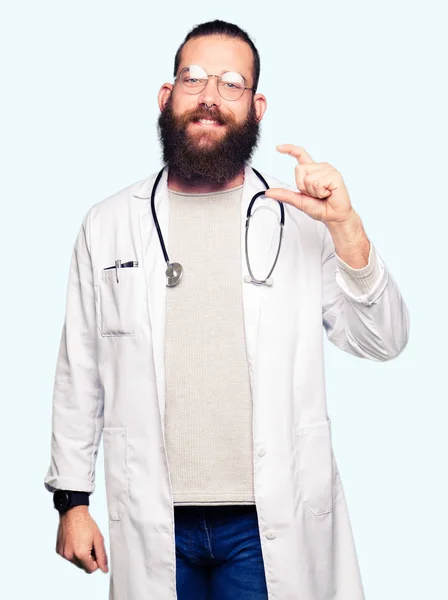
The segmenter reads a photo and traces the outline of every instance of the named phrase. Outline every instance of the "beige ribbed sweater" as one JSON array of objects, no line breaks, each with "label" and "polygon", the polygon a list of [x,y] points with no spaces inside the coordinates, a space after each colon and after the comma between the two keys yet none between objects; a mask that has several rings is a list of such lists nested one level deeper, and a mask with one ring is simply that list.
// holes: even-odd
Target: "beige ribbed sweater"
[{"label": "beige ribbed sweater", "polygon": [[169,190],[169,221],[170,259],[182,263],[184,270],[183,277],[177,286],[166,288],[165,379],[166,383],[165,436],[173,493],[173,501],[176,505],[199,504],[254,504],[252,441],[252,403],[244,333],[241,264],[241,186],[229,190],[208,194],[185,194]]},{"label": "beige ribbed sweater", "polygon": [[[170,215],[169,224],[170,259],[181,262],[184,268],[183,277],[177,286],[167,289],[166,318],[165,371],[166,389],[165,436],[172,483],[174,504],[254,504],[252,438],[252,403],[245,343],[242,296],[241,255],[241,202],[242,186],[221,192],[190,195],[169,190]],[[342,277],[351,292],[358,295],[368,293],[379,277],[379,267],[371,246],[368,265],[360,269],[353,269],[336,254],[336,263]]]}]

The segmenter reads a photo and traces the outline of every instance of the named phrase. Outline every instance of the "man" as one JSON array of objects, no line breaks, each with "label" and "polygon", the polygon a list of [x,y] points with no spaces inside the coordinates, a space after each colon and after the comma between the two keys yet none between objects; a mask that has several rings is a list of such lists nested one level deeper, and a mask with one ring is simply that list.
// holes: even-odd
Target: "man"
[{"label": "man", "polygon": [[[158,178],[151,176],[92,206],[83,220],[72,255],[66,313],[57,364],[53,404],[52,458],[44,484],[54,495],[60,515],[56,551],[87,572],[108,571],[104,539],[88,510],[88,497],[94,490],[95,464],[99,443],[103,438],[111,557],[110,598],[116,600],[176,599],[362,600],[364,596],[344,493],[332,447],[330,419],[327,414],[324,378],[322,327],[333,344],[358,357],[384,362],[397,356],[408,343],[409,314],[398,287],[365,232],[339,172],[327,162],[316,163],[303,148],[288,143],[277,148],[295,158],[296,189],[264,174],[270,189],[251,206],[251,199],[266,188],[248,162],[259,140],[259,125],[266,109],[266,98],[257,91],[260,68],[259,54],[247,34],[235,25],[217,20],[194,27],[175,56],[174,82],[162,85],[158,96],[161,113],[158,124],[165,166]],[[245,254],[246,214],[250,207],[252,216]],[[280,207],[284,209],[283,239],[279,234]],[[282,241],[274,271],[267,277]]]}]

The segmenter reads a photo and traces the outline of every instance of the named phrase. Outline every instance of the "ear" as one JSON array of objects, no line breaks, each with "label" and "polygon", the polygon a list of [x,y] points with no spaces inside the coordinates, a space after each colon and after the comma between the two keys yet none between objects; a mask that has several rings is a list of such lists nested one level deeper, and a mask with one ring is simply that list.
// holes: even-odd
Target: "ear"
[{"label": "ear", "polygon": [[267,108],[267,102],[266,98],[263,94],[259,94],[259,93],[254,95],[253,101],[255,106],[255,111],[259,122],[261,121],[265,112]]},{"label": "ear", "polygon": [[161,87],[158,94],[158,101],[159,109],[162,111],[172,92],[174,86],[170,83],[164,83]]}]

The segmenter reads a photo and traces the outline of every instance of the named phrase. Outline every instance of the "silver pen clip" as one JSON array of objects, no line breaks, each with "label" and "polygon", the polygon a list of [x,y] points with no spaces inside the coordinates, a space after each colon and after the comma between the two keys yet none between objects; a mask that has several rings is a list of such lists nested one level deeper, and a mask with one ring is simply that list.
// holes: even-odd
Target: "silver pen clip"
[{"label": "silver pen clip", "polygon": [[119,283],[118,274],[118,268],[122,267],[121,266],[121,260],[117,260],[115,261],[115,265],[116,275],[117,283]]}]

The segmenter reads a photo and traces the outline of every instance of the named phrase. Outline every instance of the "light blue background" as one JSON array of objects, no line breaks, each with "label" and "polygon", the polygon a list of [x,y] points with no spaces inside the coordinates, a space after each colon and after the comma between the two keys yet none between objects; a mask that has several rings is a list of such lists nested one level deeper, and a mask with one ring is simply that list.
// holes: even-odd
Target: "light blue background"
[{"label": "light blue background", "polygon": [[[31,2],[18,0],[1,9],[2,92],[1,97],[1,153],[2,365],[2,455],[1,539],[2,595],[10,599],[44,597],[51,599],[107,598],[108,576],[98,570],[90,576],[55,553],[58,516],[42,483],[50,458],[51,401],[56,357],[64,316],[70,254],[83,216],[92,204],[159,169],[161,155],[155,127],[158,111],[156,96],[161,83],[172,80],[174,54],[185,35],[195,24],[215,18],[233,21],[249,32],[260,51],[262,67],[259,89],[268,99],[260,146],[253,160],[254,167],[294,184],[294,159],[276,153],[275,144],[292,143],[303,146],[317,162],[328,161],[340,171],[367,232],[400,287],[411,314],[411,340],[402,355],[386,364],[354,358],[326,342],[326,379],[335,450],[348,502],[367,600],[448,598],[446,579],[447,541],[446,421],[448,416],[446,382],[447,291],[445,257],[447,182],[446,12],[442,2],[292,2],[250,3],[158,2],[130,1]],[[91,512],[108,542],[102,448],[97,463],[97,488],[91,499]]]}]

